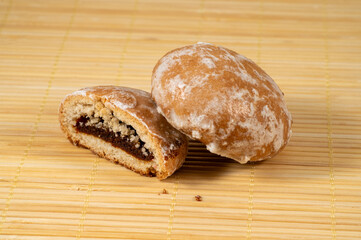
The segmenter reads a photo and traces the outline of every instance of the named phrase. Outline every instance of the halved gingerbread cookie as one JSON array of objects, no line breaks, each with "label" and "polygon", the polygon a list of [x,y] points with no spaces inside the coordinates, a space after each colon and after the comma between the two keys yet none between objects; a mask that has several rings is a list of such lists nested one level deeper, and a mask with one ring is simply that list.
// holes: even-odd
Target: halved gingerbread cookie
[{"label": "halved gingerbread cookie", "polygon": [[162,115],[157,112],[155,104],[151,98],[150,94],[144,91],[125,87],[107,86],[96,86],[82,89],[66,96],[60,106],[59,113],[59,120],[62,129],[72,143],[89,149],[96,154],[113,162],[118,163],[142,175],[151,176],[155,176],[161,179],[167,178],[183,164],[187,153],[187,137],[171,126]]}]

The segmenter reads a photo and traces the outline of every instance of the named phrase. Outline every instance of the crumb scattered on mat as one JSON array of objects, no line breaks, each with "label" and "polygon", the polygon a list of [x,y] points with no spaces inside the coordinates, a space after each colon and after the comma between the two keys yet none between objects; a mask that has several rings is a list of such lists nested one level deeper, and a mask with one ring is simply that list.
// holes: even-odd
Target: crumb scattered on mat
[{"label": "crumb scattered on mat", "polygon": [[202,201],[202,196],[198,195],[196,195],[195,198],[196,201]]},{"label": "crumb scattered on mat", "polygon": [[168,191],[165,189],[163,189],[163,191],[159,193],[158,194],[158,195],[163,194],[168,194]]}]

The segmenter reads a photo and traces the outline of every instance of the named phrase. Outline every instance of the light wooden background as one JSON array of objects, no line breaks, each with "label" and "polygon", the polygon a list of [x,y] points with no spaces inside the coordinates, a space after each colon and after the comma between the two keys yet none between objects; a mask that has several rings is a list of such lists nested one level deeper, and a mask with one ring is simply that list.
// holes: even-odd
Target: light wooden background
[{"label": "light wooden background", "polygon": [[[117,1],[113,0],[0,0],[0,239],[284,239],[361,239],[361,0],[334,1],[288,0],[259,1],[183,0],[172,1],[160,0]],[[160,57],[171,49],[198,41],[210,42],[230,48],[253,59],[273,77],[285,93],[286,100],[294,119],[292,140],[283,152],[273,159],[256,165],[243,165],[211,155],[197,143],[191,143],[189,154],[184,167],[166,181],[143,177],[96,157],[87,150],[74,147],[65,138],[58,127],[57,110],[61,99],[68,93],[85,86],[112,84],[134,87],[150,91],[151,70]],[[194,195],[202,195],[203,202],[194,201]],[[158,195],[164,188],[170,193]]]}]

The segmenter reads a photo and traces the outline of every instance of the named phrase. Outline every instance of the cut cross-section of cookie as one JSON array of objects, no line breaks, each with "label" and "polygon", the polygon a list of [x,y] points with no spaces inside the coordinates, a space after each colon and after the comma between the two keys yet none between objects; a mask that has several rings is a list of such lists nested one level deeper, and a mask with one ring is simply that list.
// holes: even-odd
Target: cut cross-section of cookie
[{"label": "cut cross-section of cookie", "polygon": [[148,176],[155,176],[161,179],[167,178],[183,164],[187,153],[187,137],[171,126],[162,115],[157,112],[155,104],[151,98],[150,94],[144,91],[125,87],[107,86],[98,86],[96,87],[84,88],[66,96],[60,106],[59,113],[59,120],[62,129],[73,144],[87,148],[96,154],[113,162],[118,163],[140,174]]}]

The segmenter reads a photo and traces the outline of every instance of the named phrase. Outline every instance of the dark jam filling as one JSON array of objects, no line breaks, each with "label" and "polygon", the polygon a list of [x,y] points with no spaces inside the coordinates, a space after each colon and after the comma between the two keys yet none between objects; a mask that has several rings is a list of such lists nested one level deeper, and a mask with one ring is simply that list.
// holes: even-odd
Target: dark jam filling
[{"label": "dark jam filling", "polygon": [[[149,161],[154,158],[153,154],[147,149],[145,148],[147,155],[146,155],[140,150],[144,147],[145,143],[139,139],[138,143],[131,142],[130,135],[122,136],[120,132],[116,133],[107,129],[103,128],[98,128],[94,126],[85,126],[89,119],[88,117],[82,116],[77,121],[76,125],[76,129],[80,132],[95,136],[100,138],[107,142],[111,143],[113,147],[121,148],[123,150],[137,158],[142,160]],[[134,136],[137,136],[136,130],[132,126],[128,125],[127,126],[130,130],[134,130]],[[139,144],[138,148],[134,145]],[[103,119],[100,120],[103,122]]]}]

